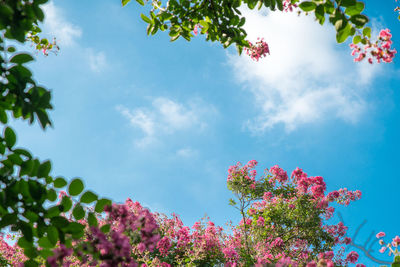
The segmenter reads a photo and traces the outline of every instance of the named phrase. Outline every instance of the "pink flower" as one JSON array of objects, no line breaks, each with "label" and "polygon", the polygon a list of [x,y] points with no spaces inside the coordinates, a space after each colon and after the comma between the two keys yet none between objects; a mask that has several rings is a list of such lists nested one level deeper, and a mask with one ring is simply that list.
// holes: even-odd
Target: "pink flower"
[{"label": "pink flower", "polygon": [[381,238],[385,236],[386,234],[383,232],[379,232],[376,236],[376,238]]},{"label": "pink flower", "polygon": [[396,246],[400,245],[400,237],[398,236],[397,236],[392,240],[392,244],[394,247],[398,247]]},{"label": "pink flower", "polygon": [[257,221],[257,225],[260,226],[264,226],[265,221],[263,217],[261,216],[260,215]]},{"label": "pink flower", "polygon": [[352,263],[356,263],[359,257],[358,253],[354,251],[352,251],[347,255],[346,260]]}]

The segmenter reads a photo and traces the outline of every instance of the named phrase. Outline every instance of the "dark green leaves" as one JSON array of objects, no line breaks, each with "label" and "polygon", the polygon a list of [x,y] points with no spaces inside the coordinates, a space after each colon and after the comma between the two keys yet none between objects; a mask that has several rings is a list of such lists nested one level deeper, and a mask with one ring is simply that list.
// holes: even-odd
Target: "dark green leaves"
[{"label": "dark green leaves", "polygon": [[130,2],[130,0],[122,0],[122,6],[124,6]]},{"label": "dark green leaves", "polygon": [[340,3],[341,6],[346,7],[350,7],[355,5],[356,4],[356,0],[341,0]]},{"label": "dark green leaves", "polygon": [[9,148],[11,148],[15,145],[16,141],[16,135],[13,130],[9,127],[8,126],[5,130],[4,135],[6,143]]},{"label": "dark green leaves", "polygon": [[364,26],[369,20],[365,15],[357,14],[358,15],[353,15],[350,19],[351,22],[355,25],[360,28]]},{"label": "dark green leaves", "polygon": [[20,53],[22,54],[18,54],[12,57],[10,60],[11,63],[22,64],[35,60],[34,59],[31,55],[24,53]]},{"label": "dark green leaves", "polygon": [[318,6],[313,2],[306,1],[301,3],[300,3],[299,7],[304,11],[307,12],[315,10],[315,8]]},{"label": "dark green leaves", "polygon": [[86,191],[81,197],[80,202],[83,203],[91,203],[97,200],[97,195],[90,191]]},{"label": "dark green leaves", "polygon": [[78,178],[76,178],[72,180],[69,186],[68,191],[69,195],[73,196],[77,196],[78,195],[83,191],[84,187],[83,181]]},{"label": "dark green leaves", "polygon": [[324,23],[325,19],[325,10],[324,5],[320,4],[322,5],[318,5],[315,10],[315,15],[321,25]]},{"label": "dark green leaves", "polygon": [[55,179],[53,183],[55,188],[61,188],[67,185],[67,181],[63,178],[61,177],[59,177]]},{"label": "dark green leaves", "polygon": [[40,165],[38,169],[37,176],[39,178],[46,177],[48,176],[51,169],[51,163],[50,161],[46,161],[44,162]]},{"label": "dark green leaves", "polygon": [[93,212],[90,212],[88,215],[88,220],[89,226],[97,226],[98,224],[98,222],[96,216]]},{"label": "dark green leaves", "polygon": [[336,39],[338,43],[341,43],[345,41],[351,34],[351,30],[352,28],[350,24],[346,24],[348,25],[343,29],[341,31],[337,32]]},{"label": "dark green leaves", "polygon": [[364,9],[365,8],[365,4],[362,2],[358,2],[354,5],[350,6],[346,8],[345,13],[346,14],[350,16],[356,15],[361,13]]},{"label": "dark green leaves", "polygon": [[95,212],[100,213],[104,211],[104,207],[107,205],[111,205],[111,201],[107,199],[101,199],[99,200],[98,200],[95,206]]},{"label": "dark green leaves", "polygon": [[72,213],[74,217],[76,220],[80,220],[84,218],[85,214],[85,212],[83,208],[80,204],[76,204],[74,208]]},{"label": "dark green leaves", "polygon": [[72,206],[72,200],[67,196],[63,196],[62,200],[60,204],[62,208],[63,213],[64,212],[68,212],[71,208]]}]

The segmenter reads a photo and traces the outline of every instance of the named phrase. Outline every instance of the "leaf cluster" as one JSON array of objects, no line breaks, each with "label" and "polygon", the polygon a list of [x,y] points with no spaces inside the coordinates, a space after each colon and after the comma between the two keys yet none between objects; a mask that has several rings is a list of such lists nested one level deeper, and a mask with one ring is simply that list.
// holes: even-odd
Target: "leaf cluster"
[{"label": "leaf cluster", "polygon": [[[240,55],[244,47],[248,47],[247,34],[243,27],[244,27],[246,20],[239,9],[243,6],[253,9],[256,8],[260,9],[265,8],[272,11],[284,11],[285,0],[171,0],[167,1],[155,0],[136,0],[140,5],[152,7],[148,16],[141,14],[141,18],[148,24],[147,29],[147,35],[155,35],[159,30],[164,31],[168,31],[172,41],[176,41],[180,36],[189,41],[194,37],[193,32],[197,26],[201,28],[201,34],[206,34],[206,41],[218,41],[226,48],[235,43]],[[363,2],[355,0],[315,0],[309,1],[295,0],[291,0],[290,4],[297,5],[303,11],[307,13],[314,13],[317,21],[322,25],[327,19],[336,29],[336,39],[339,44],[346,41],[349,36],[354,36],[356,32],[363,29],[369,20],[367,16],[361,14],[365,7]],[[131,0],[122,0],[122,5],[125,6]]]}]

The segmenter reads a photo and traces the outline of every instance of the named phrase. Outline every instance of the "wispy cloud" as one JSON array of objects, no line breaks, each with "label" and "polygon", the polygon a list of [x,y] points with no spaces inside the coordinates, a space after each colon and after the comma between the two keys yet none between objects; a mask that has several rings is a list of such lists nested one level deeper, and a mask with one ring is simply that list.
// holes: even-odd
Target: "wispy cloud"
[{"label": "wispy cloud", "polygon": [[87,53],[89,66],[92,71],[95,72],[99,73],[105,70],[107,66],[107,62],[105,53],[100,51],[101,52],[97,52],[92,49],[87,49]]},{"label": "wispy cloud", "polygon": [[56,37],[57,41],[60,46],[71,46],[76,44],[76,39],[82,36],[82,31],[80,27],[72,24],[73,23],[68,22],[63,13],[62,10],[54,5],[53,1],[51,1],[43,7],[45,15],[44,30],[50,35]]},{"label": "wispy cloud", "polygon": [[49,3],[43,6],[45,17],[44,23],[42,28],[45,35],[51,38],[55,37],[58,45],[62,48],[68,47],[72,47],[82,53],[76,53],[81,56],[88,66],[91,71],[95,73],[101,73],[107,68],[108,64],[106,54],[102,51],[98,51],[92,48],[83,47],[78,43],[78,39],[82,36],[83,30],[78,26],[68,21],[68,19],[61,7],[55,5],[53,1],[50,1]]},{"label": "wispy cloud", "polygon": [[191,158],[197,156],[198,153],[199,152],[189,147],[179,149],[176,153],[176,157],[177,156],[181,158]]},{"label": "wispy cloud", "polygon": [[[192,100],[184,104],[167,98],[157,98],[152,101],[151,108],[146,108],[144,107],[132,109],[122,106],[117,106],[117,110],[126,118],[127,118],[132,126],[140,129],[143,133],[144,137],[136,141],[136,145],[142,147],[149,145],[158,141],[161,135],[168,135],[184,131],[188,131],[195,128],[198,132],[206,128],[207,128],[207,117],[216,112],[214,107],[205,104],[198,100]],[[189,150],[177,151],[181,156],[188,155]]]},{"label": "wispy cloud", "polygon": [[339,118],[347,122],[354,123],[359,120],[367,106],[364,96],[366,89],[379,71],[379,66],[353,63],[350,54],[350,49],[345,51],[336,43],[334,30],[328,26],[321,27],[311,16],[299,16],[293,13],[272,12],[262,13],[245,10],[246,22],[246,29],[251,41],[263,36],[268,43],[272,54],[256,63],[246,56],[229,55],[229,62],[233,65],[235,77],[253,94],[259,113],[256,119],[247,122],[247,127],[256,134],[280,124],[284,125],[288,132],[303,124],[312,123],[328,118]]}]

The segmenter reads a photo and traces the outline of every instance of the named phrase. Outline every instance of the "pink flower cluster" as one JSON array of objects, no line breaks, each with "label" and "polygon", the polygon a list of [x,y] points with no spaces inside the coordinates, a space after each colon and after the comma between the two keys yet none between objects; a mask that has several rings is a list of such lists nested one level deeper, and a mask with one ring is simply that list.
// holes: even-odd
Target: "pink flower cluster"
[{"label": "pink flower cluster", "polygon": [[373,44],[368,38],[364,37],[364,38],[368,43],[362,47],[356,44],[350,44],[350,48],[353,48],[351,55],[357,57],[353,60],[356,62],[362,61],[364,58],[368,58],[368,61],[371,65],[375,59],[377,63],[384,62],[388,63],[392,62],[394,57],[397,52],[395,49],[391,49],[392,42],[391,38],[392,36],[389,29],[385,29],[380,31],[377,41]]},{"label": "pink flower cluster", "polygon": [[249,47],[245,47],[244,49],[246,52],[246,54],[250,56],[254,61],[258,61],[260,58],[265,57],[266,57],[267,54],[270,54],[269,46],[268,45],[264,40],[263,38],[257,38],[257,42],[254,44],[249,41]]},{"label": "pink flower cluster", "polygon": [[272,167],[271,167],[269,171],[275,176],[274,178],[278,180],[281,183],[283,183],[287,181],[288,177],[287,172],[285,171],[277,165],[276,165]]},{"label": "pink flower cluster", "polygon": [[382,246],[380,250],[378,250],[382,253],[384,253],[388,248],[389,250],[389,255],[393,254],[395,256],[400,256],[400,250],[399,252],[400,242],[400,236],[395,236],[392,240],[392,242],[386,244],[382,238],[386,236],[387,235],[383,232],[379,232],[376,236],[376,238],[380,239],[378,243]]},{"label": "pink flower cluster", "polygon": [[52,252],[54,252],[54,255],[47,258],[47,263],[52,267],[65,266],[69,266],[70,264],[70,262],[63,260],[67,257],[72,255],[74,249],[68,248],[63,244],[62,244]]},{"label": "pink flower cluster", "polygon": [[330,202],[335,201],[340,204],[345,204],[343,205],[348,206],[351,200],[352,201],[358,200],[360,199],[362,195],[361,191],[358,190],[354,191],[350,191],[346,188],[345,188],[334,191],[333,191],[328,194],[327,198]]},{"label": "pink flower cluster", "polygon": [[[231,225],[231,231],[225,232],[223,228],[216,225],[207,218],[196,222],[192,227],[185,226],[179,217],[173,213],[171,218],[161,214],[153,213],[129,199],[122,205],[116,204],[106,207],[106,217],[99,217],[100,225],[110,225],[110,231],[103,231],[98,227],[87,227],[85,237],[68,247],[59,244],[47,260],[48,266],[102,266],[106,267],[117,266],[141,267],[154,266],[213,266],[217,265],[234,266],[264,266],[269,263],[278,266],[334,266],[333,264],[343,266],[357,261],[359,255],[353,251],[344,257],[344,246],[350,243],[352,239],[345,237],[347,229],[341,222],[336,225],[323,225],[323,214],[335,212],[328,204],[333,201],[344,202],[358,199],[362,194],[342,189],[326,194],[326,185],[322,176],[310,177],[298,167],[289,178],[286,171],[276,165],[270,168],[263,178],[256,180],[256,169],[257,161],[253,160],[243,166],[239,163],[229,168],[227,183],[234,193],[248,199],[253,199],[245,209],[241,222],[237,225]],[[18,246],[10,247],[0,235],[0,255],[7,259],[13,266],[17,266],[18,262],[10,260],[20,254],[19,263],[26,259]],[[396,236],[390,246],[397,247],[400,243],[400,237]],[[326,251],[326,247],[319,247],[318,242],[328,242],[331,249]],[[340,245],[342,250],[334,253],[336,245]],[[366,267],[358,263],[358,267]],[[60,197],[65,197],[63,192]],[[313,240],[319,240],[316,244]]]},{"label": "pink flower cluster", "polygon": [[295,8],[299,7],[295,4],[293,4],[292,5],[291,0],[284,0],[283,3],[283,11],[288,12],[292,12],[294,9]]},{"label": "pink flower cluster", "polygon": [[124,233],[125,232],[138,232],[140,238],[140,242],[138,245],[138,249],[142,251],[146,250],[153,251],[156,246],[157,242],[160,240],[160,236],[157,232],[159,227],[155,218],[151,212],[147,209],[143,208],[138,202],[133,203],[133,202],[129,197],[126,201],[125,205],[114,204],[106,209],[106,212],[108,212],[108,222],[112,224],[114,232]]},{"label": "pink flower cluster", "polygon": [[252,160],[242,167],[240,162],[239,162],[235,165],[231,166],[228,170],[228,174],[227,181],[228,185],[232,183],[234,187],[240,186],[238,187],[241,187],[243,183],[249,185],[251,189],[255,189],[256,185],[255,176],[256,178],[257,172],[258,171],[254,170],[254,169],[257,164],[257,161],[253,160]]}]

